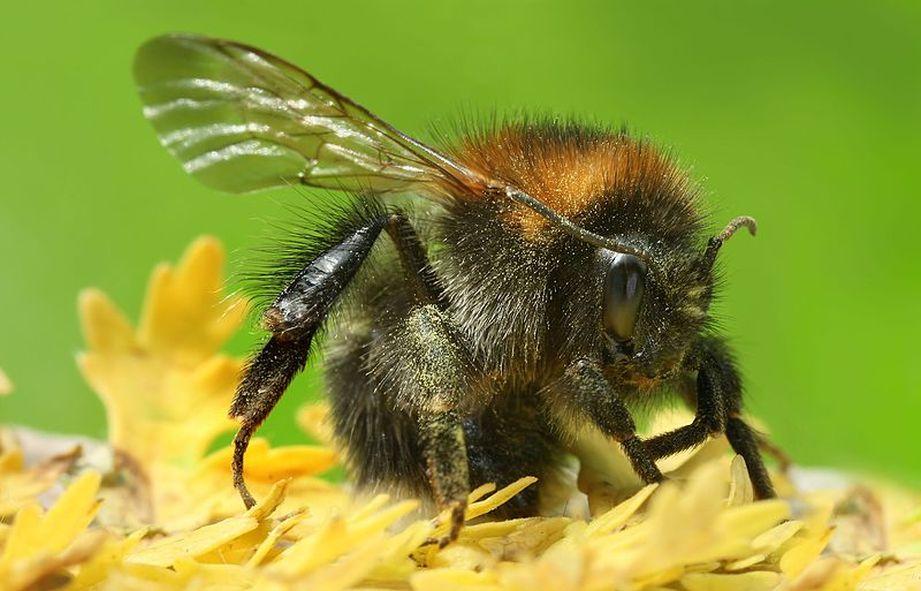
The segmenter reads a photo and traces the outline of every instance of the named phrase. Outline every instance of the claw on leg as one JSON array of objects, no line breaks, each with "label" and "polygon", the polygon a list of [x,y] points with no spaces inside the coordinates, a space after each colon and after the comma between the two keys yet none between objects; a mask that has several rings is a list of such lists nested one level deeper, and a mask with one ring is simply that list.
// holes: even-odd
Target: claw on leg
[{"label": "claw on leg", "polygon": [[452,542],[456,541],[464,524],[467,501],[458,501],[451,504],[450,523],[450,527],[448,535],[442,538],[439,542],[439,548],[443,548]]},{"label": "claw on leg", "polygon": [[465,522],[465,517],[467,506],[467,500],[450,502],[445,509],[449,511],[448,516],[449,529],[447,534],[438,538],[428,538],[423,542],[422,546],[437,545],[440,550],[457,540]]}]

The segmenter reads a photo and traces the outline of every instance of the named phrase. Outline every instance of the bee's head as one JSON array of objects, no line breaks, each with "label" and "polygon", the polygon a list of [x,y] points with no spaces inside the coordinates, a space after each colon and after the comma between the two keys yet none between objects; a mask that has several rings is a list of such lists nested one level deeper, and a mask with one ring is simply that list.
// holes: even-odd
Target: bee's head
[{"label": "bee's head", "polygon": [[[686,353],[708,324],[714,284],[714,264],[722,244],[743,226],[755,234],[755,221],[746,215],[734,219],[718,234],[709,239],[703,251],[697,250],[700,217],[696,212],[684,176],[660,167],[661,159],[640,159],[637,170],[645,170],[640,164],[654,167],[649,174],[637,174],[631,183],[621,179],[599,195],[591,205],[579,213],[578,224],[525,192],[508,185],[503,192],[509,199],[534,211],[571,238],[572,251],[594,257],[594,268],[589,273],[587,264],[563,265],[559,293],[564,293],[560,330],[565,334],[563,357],[601,355],[613,378],[648,389],[680,368]],[[573,259],[564,256],[559,259],[589,261],[580,257]]]},{"label": "bee's head", "polygon": [[596,283],[598,287],[599,325],[606,359],[614,372],[623,380],[634,381],[639,384],[664,377],[677,368],[692,342],[709,320],[708,313],[713,294],[713,268],[719,248],[740,227],[747,227],[753,235],[756,228],[753,218],[741,217],[731,221],[723,231],[709,240],[706,249],[695,257],[679,252],[665,252],[655,256],[643,253],[627,254],[604,248],[597,249]]},{"label": "bee's head", "polygon": [[707,282],[679,259],[644,259],[638,256],[602,249],[597,252],[596,274],[598,317],[597,330],[601,333],[602,354],[607,366],[620,382],[631,383],[639,388],[654,387],[657,380],[665,378],[678,368],[691,343],[707,321],[707,311],[712,290]]}]

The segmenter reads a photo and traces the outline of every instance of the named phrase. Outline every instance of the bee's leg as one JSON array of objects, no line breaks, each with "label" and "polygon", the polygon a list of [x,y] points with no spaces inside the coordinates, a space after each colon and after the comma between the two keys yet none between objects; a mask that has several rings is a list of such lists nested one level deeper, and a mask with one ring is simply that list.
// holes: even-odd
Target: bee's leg
[{"label": "bee's leg", "polygon": [[724,433],[735,452],[743,457],[757,498],[771,498],[776,496],[769,476],[759,451],[759,440],[757,434],[741,417],[742,390],[740,377],[731,354],[723,341],[717,338],[709,338],[702,341],[691,358],[697,370],[696,389],[696,400],[697,408],[695,418],[690,424],[647,440],[647,447],[656,458],[670,455],[702,443],[709,436]]},{"label": "bee's leg", "polygon": [[727,417],[724,398],[722,394],[722,385],[718,379],[719,369],[714,360],[705,354],[694,355],[696,368],[696,387],[690,386],[688,394],[689,404],[696,404],[695,417],[691,423],[646,440],[647,447],[656,459],[669,456],[694,447],[704,442],[710,436],[725,433]]},{"label": "bee's leg", "polygon": [[234,439],[233,474],[234,484],[248,508],[256,502],[246,487],[243,474],[245,452],[252,436],[274,407],[292,380],[305,366],[313,338],[336,301],[360,268],[382,230],[386,230],[394,242],[410,282],[421,301],[444,307],[436,277],[427,263],[424,248],[404,215],[382,212],[348,228],[340,228],[345,238],[321,254],[300,271],[263,315],[264,323],[272,335],[261,351],[250,360],[246,367],[230,410],[230,416],[240,419],[240,428]]},{"label": "bee's leg", "polygon": [[450,509],[450,528],[447,536],[439,541],[440,546],[455,540],[463,524],[470,483],[465,437],[461,422],[479,391],[474,384],[476,372],[474,362],[463,342],[462,336],[446,313],[433,304],[424,304],[413,308],[394,334],[395,339],[386,361],[379,364],[375,371],[382,371],[393,380],[396,403],[409,409],[416,418],[426,473],[434,499],[440,509]]},{"label": "bee's leg", "polygon": [[420,433],[426,460],[426,470],[435,501],[439,508],[450,510],[450,523],[448,535],[437,541],[440,548],[457,539],[464,522],[469,486],[469,475],[464,432],[456,413],[445,412],[434,414],[421,420]]},{"label": "bee's leg", "polygon": [[735,452],[742,456],[745,461],[755,494],[756,499],[765,499],[777,497],[771,479],[761,456],[756,432],[736,413],[730,413],[726,428],[726,436]]},{"label": "bee's leg", "polygon": [[234,451],[232,462],[233,482],[247,508],[254,506],[256,502],[246,487],[244,476],[244,456],[252,436],[274,407],[292,380],[305,366],[309,353],[312,337],[318,325],[311,332],[302,334],[297,339],[287,339],[279,335],[273,335],[258,354],[249,360],[245,368],[243,377],[237,388],[230,412],[231,416],[239,419],[240,426],[234,438]]},{"label": "bee's leg", "polygon": [[761,435],[749,426],[742,417],[742,390],[740,377],[730,352],[723,343],[719,342],[712,360],[713,371],[722,385],[727,417],[726,428],[726,436],[735,452],[742,456],[745,461],[756,499],[765,499],[777,497],[775,491],[761,454],[760,443]]},{"label": "bee's leg", "polygon": [[[566,370],[566,379],[573,397],[563,411],[570,414],[578,413],[590,419],[602,432],[616,440],[624,451],[637,474],[647,483],[662,482],[663,476],[655,463],[644,442],[638,438],[634,421],[616,392],[602,373],[597,364],[587,360],[578,360]],[[570,407],[571,402],[576,403]]]}]

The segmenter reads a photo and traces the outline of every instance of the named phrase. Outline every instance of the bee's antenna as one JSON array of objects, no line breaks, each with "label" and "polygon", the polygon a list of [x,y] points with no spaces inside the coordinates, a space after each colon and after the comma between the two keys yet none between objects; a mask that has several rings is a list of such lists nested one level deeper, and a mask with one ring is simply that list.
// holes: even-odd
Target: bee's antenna
[{"label": "bee's antenna", "polygon": [[649,256],[645,251],[613,239],[604,237],[582,228],[567,218],[554,211],[542,202],[512,186],[505,186],[504,191],[506,196],[516,202],[526,206],[544,217],[574,237],[584,242],[620,253],[633,255],[649,263]]},{"label": "bee's antenna", "polygon": [[753,237],[757,232],[757,222],[752,216],[738,216],[729,221],[729,222],[719,234],[710,238],[702,258],[702,268],[708,272],[712,269],[718,253],[723,244],[737,232],[740,228],[745,227]]}]

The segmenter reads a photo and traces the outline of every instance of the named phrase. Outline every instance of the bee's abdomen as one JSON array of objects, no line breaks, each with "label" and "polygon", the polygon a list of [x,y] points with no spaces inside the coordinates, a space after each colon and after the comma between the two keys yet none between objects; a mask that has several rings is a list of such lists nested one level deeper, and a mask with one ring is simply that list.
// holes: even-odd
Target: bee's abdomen
[{"label": "bee's abdomen", "polygon": [[[326,376],[334,433],[344,453],[351,478],[362,491],[384,490],[432,500],[433,494],[427,473],[418,417],[395,400],[400,384],[389,384],[379,378],[379,372],[368,371],[368,357],[376,346],[399,350],[402,344],[388,340],[394,333],[372,322],[370,329],[357,324],[340,332],[327,352]],[[493,404],[479,412],[471,413],[463,422],[471,489],[490,482],[503,486],[525,476],[535,476],[540,479],[556,470],[562,455],[555,437],[540,418],[535,396],[522,392],[497,392]],[[539,485],[527,489],[508,502],[502,509],[504,517],[518,517],[538,514]],[[379,319],[378,323],[386,324],[386,319]]]}]

